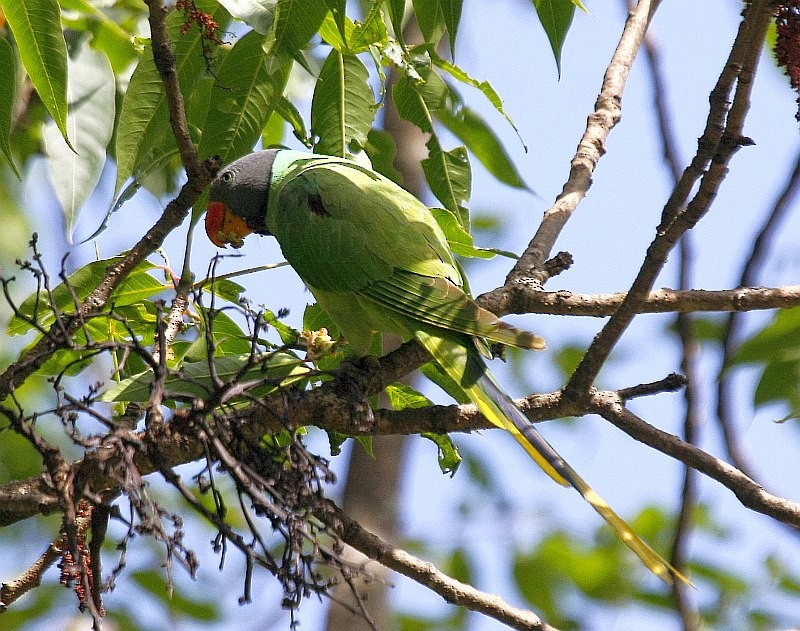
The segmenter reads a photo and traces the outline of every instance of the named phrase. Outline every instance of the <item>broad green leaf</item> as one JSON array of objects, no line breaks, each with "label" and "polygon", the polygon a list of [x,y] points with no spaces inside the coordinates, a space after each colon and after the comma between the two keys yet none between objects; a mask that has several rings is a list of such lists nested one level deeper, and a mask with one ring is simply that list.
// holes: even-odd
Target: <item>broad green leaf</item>
[{"label": "broad green leaf", "polygon": [[736,364],[745,363],[780,361],[786,361],[791,355],[796,359],[800,359],[800,307],[777,312],[772,322],[766,326],[741,345],[734,359]]},{"label": "broad green leaf", "polygon": [[[184,617],[206,623],[224,620],[223,606],[216,594],[209,592],[193,595],[190,599],[183,594],[173,593],[179,590],[168,589],[163,571],[155,570],[142,571],[131,572],[130,576],[137,585],[144,590],[151,600],[161,607],[161,611],[169,611],[169,619],[180,620]],[[133,626],[124,627],[130,629],[140,625]],[[135,605],[132,609],[135,613],[137,609]],[[173,626],[184,626],[178,623]]]},{"label": "broad green leaf", "polygon": [[50,177],[64,216],[67,238],[71,242],[73,229],[79,212],[98,182],[106,160],[106,148],[112,137],[115,117],[115,82],[113,70],[105,55],[84,45],[69,64],[67,129],[75,151],[68,146],[53,122],[46,123],[43,130],[43,138]]},{"label": "broad green leaf", "polygon": [[376,109],[374,96],[368,82],[369,74],[362,62],[354,55],[344,55],[334,48],[329,55],[322,67],[312,100],[311,114],[312,134],[320,139],[314,147],[315,153],[347,157],[352,154],[356,154],[367,144],[367,136],[371,128]]},{"label": "broad green leaf", "polygon": [[382,0],[373,0],[370,10],[363,22],[356,22],[354,27],[348,38],[348,47],[351,52],[356,53],[366,51],[372,44],[387,44],[388,38],[386,27],[381,10]]},{"label": "broad green leaf", "polygon": [[454,214],[464,229],[469,229],[469,217],[467,208],[471,187],[471,170],[466,149],[462,147],[458,147],[449,151],[443,151],[435,135],[426,144],[429,153],[428,157],[422,161],[422,168],[432,192],[447,209]]},{"label": "broad green leaf", "polygon": [[[275,351],[252,357],[248,355],[217,357],[213,359],[217,377],[224,383],[234,384],[244,388],[252,396],[263,397],[281,388],[297,383],[310,376],[311,370],[297,357],[287,352]],[[165,381],[166,398],[172,400],[202,398],[207,397],[214,390],[214,381],[207,361],[185,363],[180,371],[170,374]],[[108,389],[99,397],[100,401],[113,402],[122,401],[145,402],[149,399],[151,386],[154,377],[152,371],[148,371],[122,381]]]},{"label": "broad green leaf", "polygon": [[275,109],[281,101],[291,66],[291,60],[285,56],[266,52],[272,41],[270,36],[265,37],[252,30],[239,40],[226,56],[218,69],[198,150],[201,159],[218,154],[224,164],[249,152],[258,140],[264,127]]},{"label": "broad green leaf", "polygon": [[332,13],[328,13],[320,26],[318,33],[322,40],[337,50],[344,52],[349,52],[347,43],[354,28],[354,24],[349,17],[345,17],[344,30],[344,37]]},{"label": "broad green leaf", "polygon": [[[118,192],[130,176],[138,176],[141,170],[176,148],[169,122],[166,99],[161,79],[153,60],[152,49],[148,46],[133,74],[122,102],[116,141],[117,179],[114,193]],[[191,95],[197,83],[206,71],[206,60],[203,53],[204,42],[196,28],[191,29],[185,34],[180,33],[184,20],[183,12],[173,11],[167,18],[168,29],[173,45],[181,90],[184,95]],[[210,14],[213,19],[224,28],[227,23],[227,13],[221,5],[211,0],[196,0],[197,8]]]},{"label": "broad green leaf", "polygon": [[219,0],[219,2],[230,14],[233,17],[244,22],[260,34],[265,35],[269,32],[273,24],[278,0]]},{"label": "broad green leaf", "polygon": [[[309,138],[309,134],[306,128],[304,119],[294,104],[285,97],[282,97],[278,103],[275,112],[281,118],[292,126],[294,136],[306,146],[310,146],[311,142]],[[265,143],[265,147],[273,143]]]},{"label": "broad green leaf", "polygon": [[480,81],[472,77],[462,69],[449,61],[437,55],[434,47],[430,46],[425,46],[424,48],[434,65],[443,70],[459,82],[477,89],[485,96],[494,107],[507,121],[519,136],[518,130],[515,124],[503,106],[502,100],[499,95],[490,83],[486,80]]},{"label": "broad green leaf", "polygon": [[573,0],[532,0],[540,21],[548,38],[557,66],[559,77],[561,73],[561,54],[563,45],[574,15],[576,4]]},{"label": "broad green leaf", "polygon": [[422,81],[415,81],[404,76],[399,79],[393,88],[393,98],[401,117],[411,122],[424,131],[432,134],[426,145],[428,149],[428,157],[422,161],[423,170],[432,192],[446,208],[454,214],[465,229],[470,225],[466,205],[470,195],[471,181],[471,173],[466,149],[461,147],[448,151],[443,150],[434,131],[432,118],[433,112],[443,109],[446,105],[449,92],[446,84],[432,69],[421,69]]},{"label": "broad green leaf", "polygon": [[431,401],[412,387],[401,383],[394,383],[386,387],[385,391],[388,397],[392,409],[399,411],[403,410],[407,408],[418,409],[432,405]]},{"label": "broad green leaf", "polygon": [[262,314],[263,319],[266,323],[274,328],[279,335],[283,344],[287,346],[292,346],[297,344],[300,336],[300,332],[286,324],[271,311],[266,308]]},{"label": "broad green leaf", "polygon": [[445,22],[441,4],[441,0],[412,0],[413,7],[420,30],[426,42],[436,45],[440,41],[445,29]]},{"label": "broad green leaf", "polygon": [[0,37],[0,95],[3,95],[0,99],[0,149],[19,180],[20,174],[14,161],[10,144],[10,138],[13,119],[13,112],[16,100],[17,80],[17,68],[16,57],[12,47],[6,38]]},{"label": "broad green leaf", "polygon": [[221,279],[214,279],[213,282],[209,279],[205,279],[194,284],[194,288],[198,288],[208,292],[213,292],[216,297],[235,304],[238,304],[241,297],[245,291],[244,287],[228,279],[223,278]]},{"label": "broad green leaf", "polygon": [[[243,330],[234,320],[223,311],[218,310],[213,313],[213,326],[211,332],[211,338],[215,356],[237,356],[249,354],[252,348],[251,336]],[[203,315],[203,324],[199,328],[197,339],[188,346],[181,356],[185,361],[195,362],[207,359],[208,355],[208,346],[206,336],[206,324],[209,320],[211,312],[207,309],[199,310]]]},{"label": "broad green leaf", "polygon": [[304,48],[311,38],[319,29],[328,12],[326,0],[278,0],[274,34],[275,40],[275,49],[293,55]]},{"label": "broad green leaf", "polygon": [[464,405],[471,402],[468,396],[457,382],[450,377],[436,362],[428,362],[418,369],[423,375],[438,386],[458,403]]},{"label": "broad green leaf", "polygon": [[454,113],[445,109],[435,111],[440,122],[452,133],[461,140],[495,178],[510,186],[530,190],[522,179],[502,144],[483,119],[475,111],[463,106]]},{"label": "broad green leaf", "polygon": [[348,21],[346,14],[346,4],[347,0],[326,0],[326,4],[329,10],[329,15],[335,23],[343,42],[349,38],[346,33],[346,24]]},{"label": "broad green leaf", "polygon": [[22,62],[38,94],[65,140],[69,144],[67,133],[67,51],[60,20],[60,10],[57,0],[0,0],[0,8],[4,14],[14,36]]},{"label": "broad green leaf", "polygon": [[461,17],[463,0],[439,0],[443,15],[443,19],[448,32],[451,57],[455,58],[455,44],[458,27]]},{"label": "broad green leaf", "polygon": [[423,131],[429,133],[434,133],[432,115],[431,111],[444,107],[448,93],[446,84],[434,72],[426,72],[424,80],[416,81],[404,76],[399,79],[393,88],[393,99],[400,116],[417,126]]},{"label": "broad green leaf", "polygon": [[[108,266],[118,261],[120,257],[110,259],[95,261],[79,269],[68,277],[68,285],[62,282],[52,290],[52,301],[61,314],[75,311],[75,301],[82,301],[99,285]],[[112,294],[109,303],[116,306],[123,306],[132,304],[161,292],[168,288],[147,272],[155,268],[152,263],[145,261],[139,265],[118,286]],[[28,320],[35,320],[39,326],[46,327],[55,320],[55,316],[51,304],[51,297],[44,289],[27,297],[18,307],[18,311],[25,318],[15,315],[9,324],[8,335],[21,335],[34,327]]]},{"label": "broad green leaf", "polygon": [[[84,324],[73,336],[73,341],[77,348],[87,343],[86,333],[88,332],[92,342],[96,344],[108,341],[131,341],[131,335],[144,339],[152,340],[155,329],[156,311],[152,302],[144,301],[136,304],[115,308],[114,313],[117,317],[127,319],[125,324],[107,314],[89,319]],[[89,366],[97,356],[97,350],[78,350],[66,348],[55,352],[36,372],[41,375],[76,375]],[[41,335],[31,342],[28,349],[40,341]],[[134,363],[129,356],[128,368]]]}]

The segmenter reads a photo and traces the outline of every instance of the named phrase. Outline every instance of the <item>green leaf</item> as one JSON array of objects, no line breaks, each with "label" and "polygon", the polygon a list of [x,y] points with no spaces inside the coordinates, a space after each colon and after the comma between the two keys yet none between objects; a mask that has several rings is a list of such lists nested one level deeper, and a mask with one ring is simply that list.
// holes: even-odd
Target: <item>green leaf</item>
[{"label": "green leaf", "polygon": [[59,6],[57,0],[0,0],[0,8],[5,15],[15,39],[22,62],[38,94],[68,145],[70,141],[67,135],[67,48],[62,31]]},{"label": "green leaf", "polygon": [[13,49],[8,40],[0,36],[0,95],[3,95],[0,99],[0,149],[8,162],[17,178],[22,179],[13,158],[10,143],[11,130],[13,121],[13,113],[16,101],[17,77],[17,62]]},{"label": "green leaf", "polygon": [[343,41],[347,41],[348,37],[346,33],[346,24],[348,20],[346,14],[346,4],[347,0],[326,0],[326,4],[330,12],[330,16],[336,26]]},{"label": "green leaf", "polygon": [[561,54],[563,45],[574,15],[576,4],[573,0],[533,0],[534,7],[547,36],[556,62],[559,78],[561,74]]},{"label": "green leaf", "polygon": [[398,412],[407,408],[418,409],[432,405],[430,400],[413,388],[407,385],[400,383],[394,383],[386,387],[385,390],[392,408]]},{"label": "green leaf", "polygon": [[462,459],[456,447],[449,436],[445,434],[438,434],[427,432],[420,433],[422,437],[432,441],[438,447],[438,462],[440,469],[444,474],[448,474],[452,477],[456,472],[460,465]]},{"label": "green leaf", "polygon": [[265,35],[269,32],[273,24],[278,0],[219,0],[219,3],[235,18],[244,22],[260,34]]},{"label": "green leaf", "polygon": [[[256,356],[249,355],[214,357],[215,374],[223,383],[242,387],[252,396],[263,397],[282,388],[299,382],[308,377],[311,371],[302,361],[292,354],[281,351],[275,351]],[[166,398],[170,400],[202,398],[207,397],[214,389],[214,383],[208,361],[185,363],[182,369],[167,376],[165,380],[165,388]],[[154,377],[152,370],[121,381],[105,391],[98,400],[108,402],[128,401],[137,402],[148,402]]]},{"label": "green leaf", "polygon": [[352,31],[348,38],[348,48],[353,53],[358,53],[368,50],[371,45],[378,44],[386,44],[388,40],[387,32],[381,11],[382,0],[373,0],[371,8],[364,21],[360,23],[356,22]]},{"label": "green leaf", "polygon": [[439,41],[444,33],[445,25],[444,17],[442,9],[441,0],[412,0],[413,7],[420,30],[426,42],[436,45]]},{"label": "green leaf", "polygon": [[448,32],[451,55],[451,57],[455,58],[455,44],[458,27],[461,17],[463,0],[439,0],[440,2],[444,22]]},{"label": "green leaf", "polygon": [[504,109],[502,101],[499,95],[490,83],[486,80],[480,81],[472,77],[462,69],[451,62],[438,56],[434,47],[427,45],[426,46],[417,48],[425,50],[434,65],[443,70],[459,82],[477,89],[486,97],[493,106],[507,121],[519,136],[518,129],[508,113]]},{"label": "green leaf", "polygon": [[[95,261],[79,269],[68,277],[68,285],[62,282],[52,290],[52,301],[61,314],[71,312],[76,308],[75,300],[82,301],[99,285],[109,265],[119,261],[121,256],[110,259]],[[151,262],[143,261],[116,287],[108,303],[117,306],[130,305],[161,292],[170,287],[161,283],[147,272],[155,268]],[[19,305],[18,310],[23,317],[15,315],[9,324],[8,335],[22,335],[34,327],[30,322],[34,320],[40,327],[47,327],[56,319],[51,304],[51,296],[43,289],[32,294]]]},{"label": "green leaf", "polygon": [[13,119],[17,93],[17,59],[13,49],[6,38],[0,36],[0,93],[3,97],[0,101],[0,149],[17,177],[17,179],[21,179],[11,151],[11,127]]},{"label": "green leaf", "polygon": [[70,71],[68,83],[69,109],[67,119],[67,129],[74,147],[74,152],[66,143],[53,122],[46,123],[43,129],[43,138],[50,177],[64,216],[67,237],[70,242],[78,214],[99,180],[106,161],[106,149],[112,137],[115,117],[115,80],[113,71],[106,56],[84,45],[69,64]]},{"label": "green leaf", "polygon": [[435,362],[428,362],[419,369],[422,374],[438,386],[458,403],[463,405],[471,403],[471,401],[460,385],[454,380]]},{"label": "green leaf", "polygon": [[288,346],[292,346],[298,344],[299,332],[295,329],[287,325],[283,322],[271,311],[265,309],[262,315],[265,322],[274,328],[278,333],[283,344]]},{"label": "green leaf", "polygon": [[92,48],[106,54],[115,74],[120,75],[125,73],[131,63],[139,56],[131,33],[127,31],[120,25],[89,0],[59,0],[62,9],[70,11],[69,15],[62,16],[63,25],[69,29],[91,33],[92,37],[91,44]]},{"label": "green leaf", "polygon": [[399,79],[393,89],[393,99],[401,117],[413,123],[423,131],[429,133],[434,133],[432,116],[431,112],[445,107],[449,91],[444,81],[433,71],[424,68],[419,70],[422,80],[414,80],[404,76]]},{"label": "green leaf", "polygon": [[[225,356],[242,356],[250,353],[252,347],[251,336],[247,333],[231,318],[224,311],[216,310],[213,315],[213,326],[211,332],[211,339],[216,357]],[[207,359],[208,355],[208,346],[206,336],[206,327],[201,326],[196,340],[187,347],[183,357],[186,361],[195,362]],[[211,312],[207,309],[201,309],[204,316],[202,321],[204,325],[209,321]]]},{"label": "green leaf", "polygon": [[369,74],[362,62],[354,55],[344,55],[334,48],[329,55],[321,69],[312,100],[311,114],[312,134],[319,138],[314,148],[315,153],[345,157],[358,153],[367,144],[367,136],[371,128],[376,112],[374,96],[368,82]]},{"label": "green leaf", "polygon": [[282,97],[278,103],[275,111],[281,118],[292,126],[294,136],[304,144],[310,148],[311,142],[309,138],[309,134],[306,128],[304,119],[297,108],[286,97]]},{"label": "green leaf", "polygon": [[464,229],[469,229],[469,217],[466,208],[469,199],[471,186],[471,170],[466,149],[462,147],[458,147],[449,151],[443,151],[435,135],[426,144],[429,153],[428,158],[422,161],[422,168],[432,192],[447,209],[454,214]]},{"label": "green leaf", "polygon": [[735,364],[778,361],[785,361],[791,356],[800,359],[797,352],[800,348],[800,307],[778,311],[772,322],[741,345],[734,358]]},{"label": "green leaf", "polygon": [[218,155],[225,164],[250,151],[258,140],[264,127],[281,100],[291,66],[291,59],[285,56],[266,52],[272,40],[269,36],[265,38],[255,31],[251,31],[239,40],[225,57],[217,73],[198,149],[201,158]]},{"label": "green leaf", "polygon": [[275,49],[289,55],[293,55],[304,48],[311,38],[319,29],[328,12],[328,8],[325,0],[278,0],[274,35],[275,39]]},{"label": "green leaf", "polygon": [[402,184],[403,178],[401,172],[394,167],[394,162],[397,152],[397,148],[392,135],[383,130],[371,129],[368,134],[365,150],[371,162],[373,170],[383,175],[398,184]]},{"label": "green leaf", "polygon": [[[118,124],[115,153],[117,164],[117,177],[115,193],[119,192],[123,184],[132,176],[138,177],[142,171],[167,154],[175,150],[175,142],[169,122],[166,97],[161,79],[153,61],[152,48],[148,46],[131,78],[123,100]],[[196,28],[190,29],[185,35],[180,32],[184,22],[183,12],[174,11],[167,17],[167,28],[173,44],[181,92],[185,95],[192,95],[198,82],[206,71],[206,60],[203,53],[204,42]],[[213,0],[196,0],[196,8],[207,13],[224,28],[227,23],[227,13],[221,5]]]},{"label": "green leaf", "polygon": [[461,140],[495,178],[512,187],[530,190],[520,176],[502,144],[483,119],[474,111],[466,107],[461,107],[457,112],[453,113],[445,109],[436,111],[436,116],[448,130]]},{"label": "green leaf", "polygon": [[[259,139],[272,114],[280,102],[291,70],[292,59],[283,54],[268,52],[272,42],[271,36],[264,37],[254,30],[242,37],[225,57],[220,67],[215,80],[205,122],[199,125],[203,130],[197,153],[203,158],[219,155],[224,165],[250,151]],[[196,223],[205,211],[207,190],[193,206],[192,224]]]}]

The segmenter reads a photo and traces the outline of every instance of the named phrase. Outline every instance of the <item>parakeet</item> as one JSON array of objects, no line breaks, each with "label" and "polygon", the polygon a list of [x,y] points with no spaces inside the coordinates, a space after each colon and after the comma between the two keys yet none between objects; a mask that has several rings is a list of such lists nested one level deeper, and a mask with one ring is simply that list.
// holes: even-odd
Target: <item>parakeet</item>
[{"label": "parakeet", "polygon": [[492,376],[482,356],[490,357],[488,341],[529,349],[544,349],[545,343],[539,336],[514,328],[476,304],[464,290],[464,279],[443,233],[430,210],[415,197],[385,177],[351,160],[282,149],[256,152],[234,162],[221,171],[211,185],[205,224],[208,236],[215,245],[241,247],[244,237],[251,233],[275,236],[286,258],[356,352],[366,353],[374,332],[397,333],[405,340],[417,340],[493,424],[510,432],[550,477],[563,486],[572,486],[597,511],[652,572],[668,583],[688,580],[632,531],[628,524],[611,509],[537,431]]}]

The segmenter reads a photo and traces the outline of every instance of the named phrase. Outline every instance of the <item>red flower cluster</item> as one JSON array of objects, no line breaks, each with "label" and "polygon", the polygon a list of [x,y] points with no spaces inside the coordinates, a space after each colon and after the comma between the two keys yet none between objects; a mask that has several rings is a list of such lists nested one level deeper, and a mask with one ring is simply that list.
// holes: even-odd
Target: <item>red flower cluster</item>
[{"label": "red flower cluster", "polygon": [[[790,79],[791,86],[796,90],[800,91],[800,0],[794,0],[780,4],[776,11],[777,38],[775,48],[776,57],[779,65],[783,66]],[[798,110],[795,117],[800,122],[800,95],[798,99]]]},{"label": "red flower cluster", "polygon": [[175,9],[184,11],[185,20],[180,31],[182,35],[186,35],[193,24],[197,24],[203,38],[216,45],[222,45],[223,42],[219,36],[219,25],[212,18],[209,14],[202,11],[197,8],[194,0],[176,0]]}]

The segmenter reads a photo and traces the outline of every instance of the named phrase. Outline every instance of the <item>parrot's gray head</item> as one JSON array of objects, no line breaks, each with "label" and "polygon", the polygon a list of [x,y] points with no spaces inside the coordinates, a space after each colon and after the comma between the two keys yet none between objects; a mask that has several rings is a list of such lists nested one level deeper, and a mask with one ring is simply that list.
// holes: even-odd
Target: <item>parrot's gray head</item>
[{"label": "parrot's gray head", "polygon": [[252,233],[267,234],[266,222],[266,214],[275,158],[280,150],[271,149],[253,153],[238,159],[224,168],[213,181],[211,185],[206,217],[206,231],[212,242],[220,248],[230,243],[233,247],[241,247],[245,235]]}]

